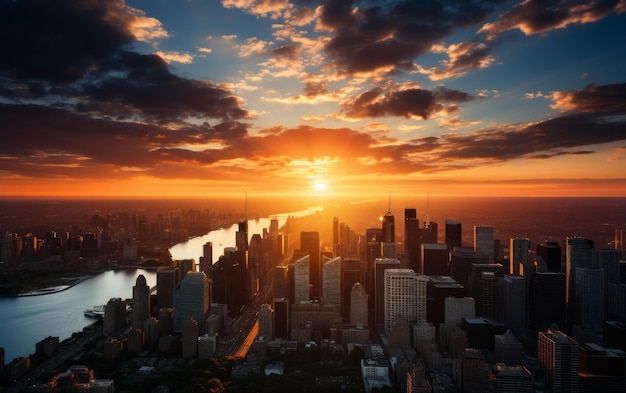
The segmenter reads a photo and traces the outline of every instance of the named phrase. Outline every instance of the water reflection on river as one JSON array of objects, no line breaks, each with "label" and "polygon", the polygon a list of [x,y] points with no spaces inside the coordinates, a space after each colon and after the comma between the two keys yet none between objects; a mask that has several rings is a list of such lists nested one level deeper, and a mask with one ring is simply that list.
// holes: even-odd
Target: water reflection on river
[{"label": "water reflection on river", "polygon": [[[35,343],[49,336],[58,336],[62,341],[96,320],[84,316],[84,310],[105,304],[111,297],[132,298],[132,288],[140,274],[144,275],[149,286],[156,286],[156,272],[139,269],[127,269],[116,271],[108,271],[90,278],[64,291],[39,296],[17,297],[0,297],[0,347],[5,348],[5,362],[7,363],[17,357],[26,356],[35,352]],[[235,247],[235,234],[238,229],[237,224],[230,227],[214,231],[206,235],[197,237],[176,245],[169,250],[174,259],[194,259],[198,262],[204,244],[209,241],[213,243],[213,262],[222,254],[224,247]],[[269,228],[271,218],[263,218],[249,221],[248,230],[250,237],[255,233],[262,234],[263,228]],[[299,217],[306,216],[322,209],[322,207],[315,207],[302,211],[278,215],[279,226],[283,226],[288,216]]]}]

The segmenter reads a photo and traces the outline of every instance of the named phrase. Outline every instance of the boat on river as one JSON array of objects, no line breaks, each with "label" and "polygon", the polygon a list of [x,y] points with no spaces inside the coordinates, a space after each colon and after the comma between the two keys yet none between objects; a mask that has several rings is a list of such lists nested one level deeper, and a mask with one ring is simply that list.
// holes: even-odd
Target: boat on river
[{"label": "boat on river", "polygon": [[103,305],[97,305],[90,309],[86,309],[84,312],[84,315],[90,317],[104,318],[104,310],[105,306]]}]

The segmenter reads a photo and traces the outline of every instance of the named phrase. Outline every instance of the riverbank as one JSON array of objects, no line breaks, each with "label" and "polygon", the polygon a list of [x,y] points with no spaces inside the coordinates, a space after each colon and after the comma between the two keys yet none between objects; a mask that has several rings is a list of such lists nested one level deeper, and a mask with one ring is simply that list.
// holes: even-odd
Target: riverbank
[{"label": "riverbank", "polygon": [[67,283],[59,285],[41,288],[36,289],[21,293],[10,295],[5,294],[0,296],[15,296],[19,297],[34,296],[38,296],[61,292],[66,290],[94,276],[92,275],[86,275],[88,276],[72,277],[70,278],[66,277],[61,279],[68,282]]}]

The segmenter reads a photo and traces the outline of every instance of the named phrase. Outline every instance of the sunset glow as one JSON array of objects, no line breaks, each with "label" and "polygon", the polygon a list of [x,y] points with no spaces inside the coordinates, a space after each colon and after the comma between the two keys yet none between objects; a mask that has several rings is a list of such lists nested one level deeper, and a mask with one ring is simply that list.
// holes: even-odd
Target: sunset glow
[{"label": "sunset glow", "polygon": [[470,196],[626,196],[626,0],[580,4],[567,0],[551,6],[540,0],[512,2],[489,1],[437,2],[346,0],[294,1],[193,1],[155,2],[112,0],[93,2],[18,0],[0,4],[0,27],[3,37],[0,64],[0,196],[195,197],[238,195],[329,196],[397,195]]}]

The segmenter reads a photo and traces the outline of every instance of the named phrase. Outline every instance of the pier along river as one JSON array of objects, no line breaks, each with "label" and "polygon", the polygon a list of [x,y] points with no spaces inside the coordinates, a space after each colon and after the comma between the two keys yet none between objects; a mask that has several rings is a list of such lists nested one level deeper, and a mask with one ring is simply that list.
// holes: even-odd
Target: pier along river
[{"label": "pier along river", "polygon": [[[143,273],[150,288],[156,284],[156,271],[139,269],[125,269],[114,271],[107,271],[91,277],[63,291],[35,296],[11,297],[0,297],[0,347],[5,348],[5,362],[7,363],[18,357],[25,357],[35,352],[35,344],[48,336],[59,337],[61,341],[70,337],[75,332],[80,331],[95,320],[84,315],[84,311],[98,305],[104,305],[111,297],[132,298],[132,289],[138,276]],[[170,250],[173,260],[194,259],[198,262],[206,242],[213,242],[213,261],[217,260],[225,247],[235,247],[235,233],[238,229],[237,223],[229,227],[213,231],[205,235],[196,237],[173,246]],[[262,234],[263,228],[269,228],[271,218],[263,218],[248,221],[248,231],[249,237],[256,233]],[[277,215],[281,227],[288,216],[297,217],[306,216],[322,209],[322,206],[296,212]]]}]

